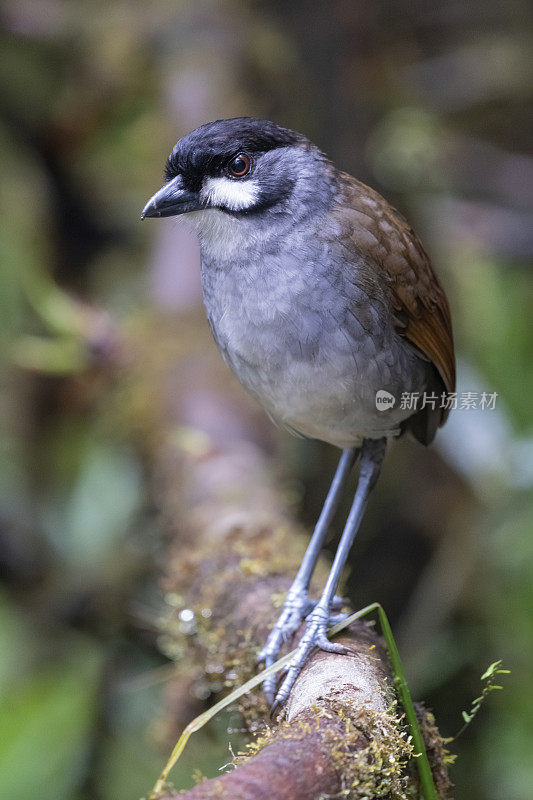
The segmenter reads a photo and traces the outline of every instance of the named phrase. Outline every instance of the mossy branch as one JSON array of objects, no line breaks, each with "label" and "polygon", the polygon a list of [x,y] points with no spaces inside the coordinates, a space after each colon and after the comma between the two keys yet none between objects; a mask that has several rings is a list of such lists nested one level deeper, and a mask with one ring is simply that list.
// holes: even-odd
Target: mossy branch
[{"label": "mossy branch", "polygon": [[384,654],[378,637],[366,626],[360,623],[353,625],[341,640],[350,650],[346,657],[317,653],[306,665],[292,692],[286,719],[276,727],[267,727],[235,760],[236,768],[221,777],[201,784],[182,796],[188,800],[207,800],[211,798],[246,800],[269,798],[304,800],[334,795],[349,798],[391,797],[404,800],[417,795],[416,780],[409,767],[413,751],[408,730],[396,708],[390,677],[383,669]]}]

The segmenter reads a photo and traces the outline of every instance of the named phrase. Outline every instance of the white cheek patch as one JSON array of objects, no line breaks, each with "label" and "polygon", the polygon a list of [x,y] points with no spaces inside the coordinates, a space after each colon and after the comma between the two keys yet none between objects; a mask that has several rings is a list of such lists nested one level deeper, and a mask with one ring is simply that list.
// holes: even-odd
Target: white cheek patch
[{"label": "white cheek patch", "polygon": [[245,210],[251,208],[256,202],[259,196],[259,188],[252,180],[242,181],[235,181],[225,177],[209,177],[204,182],[201,192],[201,199],[215,207],[219,207],[226,208],[233,211]]}]

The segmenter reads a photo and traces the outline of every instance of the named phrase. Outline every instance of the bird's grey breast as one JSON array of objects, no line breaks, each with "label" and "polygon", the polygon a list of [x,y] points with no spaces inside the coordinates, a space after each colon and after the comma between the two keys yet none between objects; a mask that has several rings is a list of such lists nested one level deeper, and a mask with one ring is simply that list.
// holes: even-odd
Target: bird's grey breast
[{"label": "bird's grey breast", "polygon": [[315,264],[328,262],[328,246],[297,230],[292,231],[282,238],[263,233],[257,223],[249,226],[241,220],[237,221],[214,211],[209,222],[210,230],[204,225],[200,235],[202,247],[202,280],[207,313],[216,340],[224,355],[244,383],[254,379],[245,374],[247,369],[257,370],[266,381],[271,372],[279,380],[279,372],[288,370],[294,361],[312,361],[319,357],[321,345],[327,332],[323,317],[324,285]]},{"label": "bird's grey breast", "polygon": [[214,211],[199,230],[202,254],[202,280],[207,314],[214,336],[223,356],[240,380],[281,423],[305,435],[317,437],[341,446],[357,443],[362,435],[380,435],[398,425],[398,415],[381,416],[376,413],[375,394],[380,389],[396,392],[407,389],[405,377],[413,374],[413,354],[398,343],[386,304],[373,285],[365,279],[363,263],[344,264],[334,245],[334,236],[325,236],[323,231],[296,228],[274,237],[255,224]]}]

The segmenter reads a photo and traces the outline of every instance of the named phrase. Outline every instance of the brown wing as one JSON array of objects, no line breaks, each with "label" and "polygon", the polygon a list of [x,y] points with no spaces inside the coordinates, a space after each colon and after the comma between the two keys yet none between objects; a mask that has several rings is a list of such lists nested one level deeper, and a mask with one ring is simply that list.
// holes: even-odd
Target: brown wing
[{"label": "brown wing", "polygon": [[[455,391],[455,360],[450,311],[446,296],[436,276],[429,259],[416,235],[405,219],[376,192],[348,175],[342,174],[346,195],[346,205],[354,210],[349,214],[353,243],[383,271],[391,292],[391,298],[399,331],[434,364],[448,393]],[[447,416],[443,415],[441,424]]]}]

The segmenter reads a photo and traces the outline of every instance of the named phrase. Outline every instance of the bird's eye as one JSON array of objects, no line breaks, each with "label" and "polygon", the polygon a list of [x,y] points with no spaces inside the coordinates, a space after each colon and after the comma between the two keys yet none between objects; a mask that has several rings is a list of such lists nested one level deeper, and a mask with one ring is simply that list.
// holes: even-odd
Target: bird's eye
[{"label": "bird's eye", "polygon": [[250,158],[246,155],[241,153],[234,157],[228,164],[228,172],[234,177],[244,177],[249,172],[251,164]]}]

